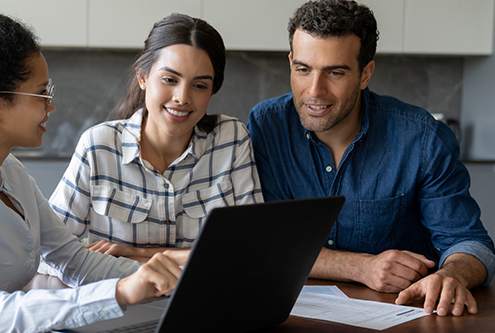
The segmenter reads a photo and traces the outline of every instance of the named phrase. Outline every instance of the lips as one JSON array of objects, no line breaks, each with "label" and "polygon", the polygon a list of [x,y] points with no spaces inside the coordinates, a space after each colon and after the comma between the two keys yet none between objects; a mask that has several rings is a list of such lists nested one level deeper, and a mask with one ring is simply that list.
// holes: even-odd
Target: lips
[{"label": "lips", "polygon": [[164,107],[164,109],[165,109],[169,119],[176,122],[183,122],[187,120],[192,113],[192,111],[182,109],[170,108]]},{"label": "lips", "polygon": [[305,104],[305,107],[307,111],[310,115],[319,116],[323,115],[324,114],[328,111],[331,106],[332,105],[327,105],[309,104]]}]

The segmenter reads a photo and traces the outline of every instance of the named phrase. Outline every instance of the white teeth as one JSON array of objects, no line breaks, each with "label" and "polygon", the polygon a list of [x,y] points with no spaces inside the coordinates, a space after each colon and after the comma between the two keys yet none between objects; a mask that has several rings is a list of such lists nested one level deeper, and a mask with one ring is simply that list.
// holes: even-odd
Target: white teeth
[{"label": "white teeth", "polygon": [[166,108],[167,111],[173,115],[181,117],[183,117],[189,114],[189,112],[181,112],[173,110]]},{"label": "white teeth", "polygon": [[326,108],[328,106],[321,106],[313,105],[309,105],[310,108],[316,110],[322,110]]},{"label": "white teeth", "polygon": [[44,122],[40,124],[41,126],[45,127],[46,122]]}]

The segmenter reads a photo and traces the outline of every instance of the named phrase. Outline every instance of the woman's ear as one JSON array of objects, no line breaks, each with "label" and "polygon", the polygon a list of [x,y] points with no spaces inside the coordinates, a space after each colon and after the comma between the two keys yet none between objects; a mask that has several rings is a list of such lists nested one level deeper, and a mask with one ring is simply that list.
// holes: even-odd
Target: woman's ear
[{"label": "woman's ear", "polygon": [[142,90],[146,90],[146,79],[141,77],[141,76],[136,70],[136,75],[139,85]]}]

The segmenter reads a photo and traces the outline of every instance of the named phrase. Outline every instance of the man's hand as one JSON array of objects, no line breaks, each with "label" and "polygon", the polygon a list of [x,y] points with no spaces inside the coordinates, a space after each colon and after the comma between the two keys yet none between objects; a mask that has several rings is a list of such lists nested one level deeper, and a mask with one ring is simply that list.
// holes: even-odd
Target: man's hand
[{"label": "man's hand", "polygon": [[435,273],[419,281],[400,293],[396,300],[396,304],[406,304],[409,300],[425,298],[424,308],[427,313],[431,313],[436,309],[438,315],[443,316],[447,315],[451,304],[453,303],[452,312],[454,316],[461,316],[466,305],[469,313],[473,314],[477,314],[477,305],[474,298],[468,289],[476,287],[480,285],[485,281],[487,274],[484,264],[477,258],[468,254],[460,253],[454,253],[446,259],[441,269]]},{"label": "man's hand", "polygon": [[116,299],[119,305],[135,304],[146,298],[165,295],[169,295],[175,287],[182,271],[178,265],[187,261],[186,252],[188,256],[189,251],[166,251],[162,253],[156,253],[147,263],[143,265],[133,274],[118,281],[116,289]]},{"label": "man's hand", "polygon": [[380,254],[373,256],[365,263],[364,272],[366,272],[361,282],[365,284],[372,289],[382,292],[388,292],[393,293],[402,291],[413,283],[427,275],[428,269],[434,267],[435,263],[422,255],[407,251],[389,250]]},{"label": "man's hand", "polygon": [[[438,316],[447,316],[450,306],[453,302],[452,313],[455,317],[463,314],[464,305],[466,305],[469,313],[473,314],[477,314],[477,305],[475,300],[470,291],[463,286],[460,281],[454,278],[445,276],[440,271],[422,279],[403,291],[399,293],[395,303],[399,305],[407,304],[408,300],[419,299],[425,299],[424,306],[424,311],[431,314],[436,309]],[[437,306],[437,298],[439,300]]]}]

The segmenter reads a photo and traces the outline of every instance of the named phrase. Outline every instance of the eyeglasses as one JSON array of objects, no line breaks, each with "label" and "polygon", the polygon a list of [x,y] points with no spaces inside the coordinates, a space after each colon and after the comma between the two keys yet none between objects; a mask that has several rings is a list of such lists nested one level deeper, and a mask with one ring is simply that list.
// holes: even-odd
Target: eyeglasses
[{"label": "eyeglasses", "polygon": [[44,98],[46,99],[45,106],[45,110],[47,110],[51,103],[54,96],[55,90],[55,85],[52,85],[52,81],[50,78],[46,87],[46,94],[36,94],[20,92],[4,91],[0,91],[0,93],[4,93],[13,94],[23,95],[39,97]]}]

